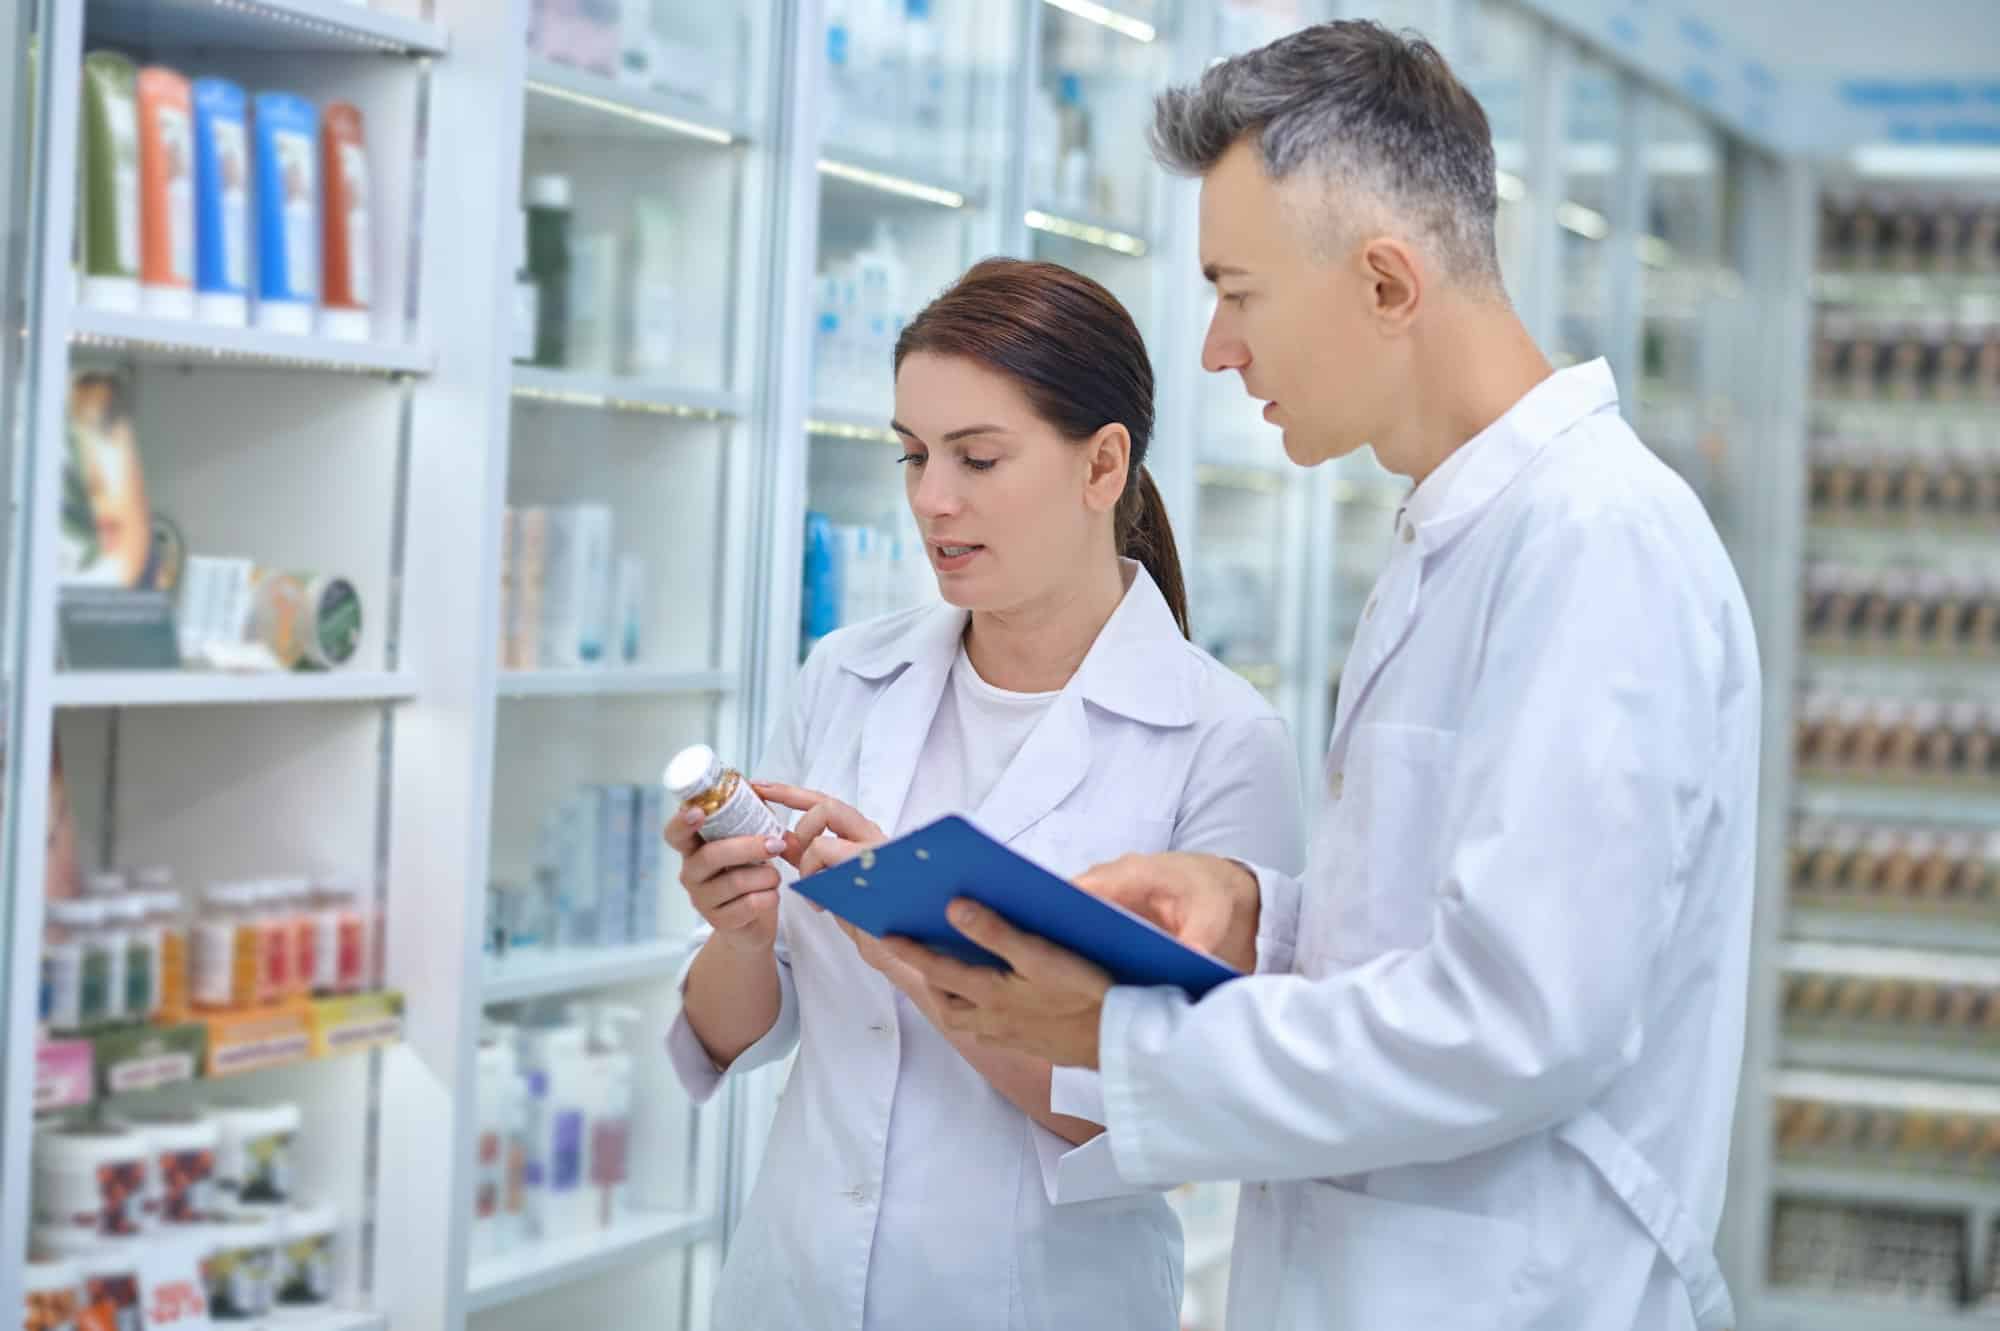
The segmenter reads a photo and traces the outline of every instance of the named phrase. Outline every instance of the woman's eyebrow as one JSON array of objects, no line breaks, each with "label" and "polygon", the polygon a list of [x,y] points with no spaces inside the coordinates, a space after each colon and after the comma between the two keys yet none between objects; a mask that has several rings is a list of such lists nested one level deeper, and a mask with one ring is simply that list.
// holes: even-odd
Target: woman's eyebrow
[{"label": "woman's eyebrow", "polygon": [[[971,437],[987,434],[1008,434],[1006,427],[995,424],[980,424],[952,430],[943,435],[941,442],[948,443]],[[901,422],[892,420],[890,427],[894,432],[922,442],[919,435]]]}]

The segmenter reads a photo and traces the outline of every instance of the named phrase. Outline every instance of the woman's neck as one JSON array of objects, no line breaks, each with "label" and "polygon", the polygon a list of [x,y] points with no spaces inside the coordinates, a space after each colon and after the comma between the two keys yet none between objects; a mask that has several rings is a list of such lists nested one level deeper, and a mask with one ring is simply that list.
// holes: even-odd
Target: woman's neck
[{"label": "woman's neck", "polygon": [[981,678],[998,689],[1026,693],[1058,691],[1069,682],[1127,591],[1120,561],[1092,559],[1090,574],[1067,582],[1034,603],[1006,611],[974,611],[964,640],[968,656]]}]

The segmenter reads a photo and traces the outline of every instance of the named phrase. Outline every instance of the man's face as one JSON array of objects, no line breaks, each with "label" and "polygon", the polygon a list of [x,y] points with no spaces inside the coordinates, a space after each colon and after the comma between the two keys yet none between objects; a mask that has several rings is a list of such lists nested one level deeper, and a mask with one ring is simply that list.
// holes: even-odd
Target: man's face
[{"label": "man's face", "polygon": [[1213,372],[1237,370],[1249,395],[1266,402],[1265,418],[1281,427],[1286,455],[1305,467],[1345,455],[1369,443],[1395,393],[1388,387],[1396,369],[1373,314],[1377,293],[1358,252],[1317,254],[1303,218],[1320,214],[1299,195],[1321,188],[1308,177],[1274,183],[1264,169],[1252,135],[1235,143],[1203,179],[1200,203],[1200,253],[1205,274],[1217,289],[1217,304],[1203,346],[1203,367]]}]

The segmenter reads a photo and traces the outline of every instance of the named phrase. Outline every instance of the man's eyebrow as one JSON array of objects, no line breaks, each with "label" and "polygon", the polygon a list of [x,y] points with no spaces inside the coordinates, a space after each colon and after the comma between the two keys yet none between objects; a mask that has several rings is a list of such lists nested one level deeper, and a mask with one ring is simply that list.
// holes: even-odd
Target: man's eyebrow
[{"label": "man's eyebrow", "polygon": [[1204,264],[1202,271],[1204,278],[1212,284],[1218,282],[1223,276],[1248,276],[1248,270],[1238,267],[1213,263]]}]

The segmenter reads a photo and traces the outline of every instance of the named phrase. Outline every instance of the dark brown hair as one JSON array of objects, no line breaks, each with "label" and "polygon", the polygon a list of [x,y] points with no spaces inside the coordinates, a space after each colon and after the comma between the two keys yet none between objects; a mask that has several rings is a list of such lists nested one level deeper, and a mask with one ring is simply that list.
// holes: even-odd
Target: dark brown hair
[{"label": "dark brown hair", "polygon": [[1154,379],[1143,338],[1124,306],[1100,284],[1063,266],[1046,262],[991,257],[976,264],[905,326],[894,349],[896,370],[911,353],[963,357],[1008,377],[1022,390],[1038,415],[1067,439],[1083,441],[1111,423],[1124,426],[1131,440],[1127,480],[1114,517],[1119,553],[1142,564],[1158,586],[1184,636],[1189,632],[1185,582],[1163,499],[1144,465],[1154,423]]}]

